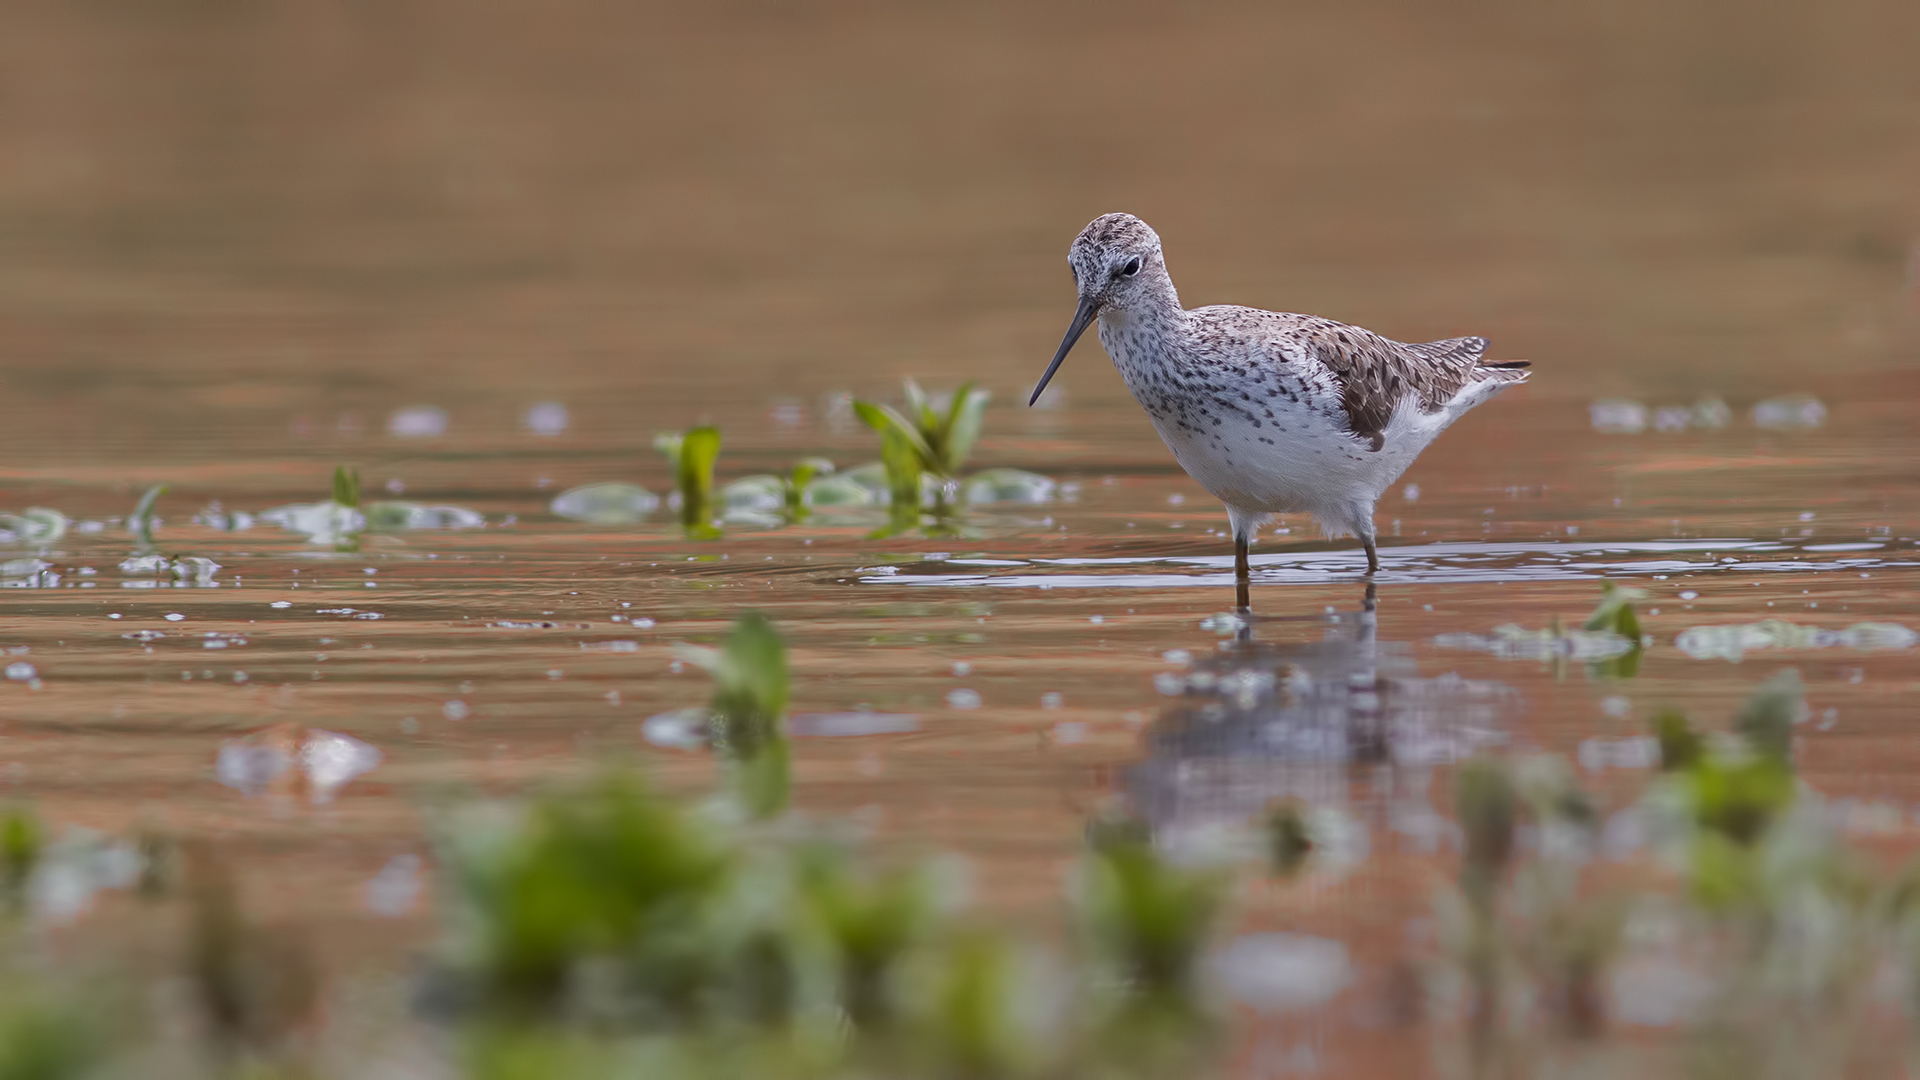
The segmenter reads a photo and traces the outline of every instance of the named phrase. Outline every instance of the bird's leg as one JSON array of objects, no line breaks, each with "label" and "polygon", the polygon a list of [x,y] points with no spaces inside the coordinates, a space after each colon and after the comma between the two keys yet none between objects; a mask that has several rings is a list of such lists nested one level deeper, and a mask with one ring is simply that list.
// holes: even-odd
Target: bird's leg
[{"label": "bird's leg", "polygon": [[1379,569],[1379,563],[1376,550],[1375,540],[1373,536],[1363,534],[1360,538],[1364,549],[1367,561],[1367,569],[1366,573],[1370,576],[1377,573]]},{"label": "bird's leg", "polygon": [[1250,587],[1249,536],[1236,530],[1234,539],[1235,547],[1236,608],[1239,613],[1250,614]]}]

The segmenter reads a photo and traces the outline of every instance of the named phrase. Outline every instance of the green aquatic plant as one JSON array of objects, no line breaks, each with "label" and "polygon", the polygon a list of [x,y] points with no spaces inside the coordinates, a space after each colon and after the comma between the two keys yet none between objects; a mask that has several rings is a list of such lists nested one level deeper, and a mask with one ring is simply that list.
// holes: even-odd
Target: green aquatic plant
[{"label": "green aquatic plant", "polygon": [[716,688],[710,706],[712,717],[712,747],[727,761],[734,796],[753,818],[772,817],[786,808],[790,787],[790,749],[785,728],[789,686],[785,644],[765,617],[755,612],[739,617],[721,649],[680,645],[678,656],[713,673]]},{"label": "green aquatic plant", "polygon": [[360,480],[357,471],[345,465],[337,465],[332,473],[329,499],[309,504],[292,504],[263,510],[259,516],[261,520],[304,535],[312,542],[330,545],[342,551],[357,549],[361,535],[367,529],[367,515],[362,511]]},{"label": "green aquatic plant", "polygon": [[892,427],[882,431],[881,461],[886,475],[890,523],[887,532],[900,532],[917,525],[920,519],[924,469],[924,457],[907,436]]},{"label": "green aquatic plant", "polygon": [[559,1019],[574,1004],[596,960],[624,973],[613,993],[669,1014],[686,1013],[704,987],[707,937],[702,930],[728,872],[728,859],[718,839],[626,778],[611,776],[587,789],[550,795],[504,822],[468,821],[448,836],[444,859],[458,902],[452,970],[461,990],[456,996],[486,1013]]},{"label": "green aquatic plant", "polygon": [[830,474],[835,470],[832,460],[819,457],[809,457],[796,462],[782,478],[784,507],[789,520],[799,520],[807,515],[809,508],[809,490],[816,479]]},{"label": "green aquatic plant", "polygon": [[1440,647],[1485,652],[1502,659],[1540,660],[1552,664],[1557,676],[1563,676],[1569,661],[1583,662],[1590,676],[1601,678],[1633,678],[1649,640],[1643,635],[1634,605],[1646,596],[1645,591],[1608,582],[1602,582],[1602,599],[1580,627],[1568,628],[1556,615],[1545,629],[1528,629],[1512,623],[1495,626],[1489,634],[1449,633],[1437,636],[1433,642]]},{"label": "green aquatic plant", "polygon": [[1644,590],[1618,585],[1611,581],[1602,581],[1602,599],[1585,621],[1582,628],[1588,631],[1607,631],[1632,641],[1638,642],[1642,633],[1634,604],[1648,596]]},{"label": "green aquatic plant", "polygon": [[54,543],[64,536],[72,521],[58,510],[44,507],[29,507],[18,514],[0,513],[0,544],[36,547],[45,547]]},{"label": "green aquatic plant", "polygon": [[672,466],[681,522],[689,537],[711,539],[719,535],[714,508],[714,470],[721,447],[721,435],[716,427],[707,425],[692,428],[683,433],[667,432],[658,434],[654,441],[654,448],[667,456]]},{"label": "green aquatic plant", "polygon": [[850,1022],[871,1033],[899,1022],[901,989],[896,982],[906,957],[929,937],[943,911],[940,885],[926,868],[911,868],[878,875],[862,873],[840,849],[822,846],[803,856],[798,865],[799,894],[831,946],[836,970],[836,995]]},{"label": "green aquatic plant", "polygon": [[922,1075],[986,1079],[1060,1074],[1047,1069],[1056,1050],[1047,1037],[1058,1025],[1035,982],[1031,951],[1010,937],[976,930],[957,934],[942,942],[928,964],[931,969],[925,993],[927,1000],[915,1036],[922,1061]]},{"label": "green aquatic plant", "polygon": [[1613,655],[1596,658],[1588,662],[1588,675],[1601,678],[1630,679],[1636,675],[1648,640],[1643,634],[1634,605],[1648,596],[1644,590],[1602,581],[1602,599],[1580,628],[1587,633],[1610,634],[1627,644],[1627,648]]},{"label": "green aquatic plant", "polygon": [[1797,786],[1791,759],[1791,727],[1802,705],[1802,686],[1796,671],[1788,668],[1767,681],[1752,693],[1734,718],[1735,742],[1715,744],[1696,735],[1682,714],[1664,712],[1655,722],[1663,757],[1662,770],[1681,781],[1693,819],[1700,828],[1741,847],[1752,847],[1794,798]]},{"label": "green aquatic plant", "polygon": [[1756,688],[1737,713],[1731,739],[1708,740],[1695,733],[1685,716],[1669,710],[1654,721],[1666,783],[1685,812],[1690,831],[1687,863],[1694,894],[1708,908],[1718,910],[1751,905],[1763,889],[1766,839],[1797,799],[1798,785],[1791,758],[1791,728],[1802,708],[1802,685],[1796,672],[1788,668]]},{"label": "green aquatic plant", "polygon": [[78,1080],[96,1073],[97,1066],[107,1057],[110,1044],[91,1004],[57,995],[45,986],[22,986],[18,981],[0,996],[0,1080]]},{"label": "green aquatic plant", "polygon": [[[834,474],[834,462],[822,457],[808,457],[798,461],[784,473],[747,476],[728,483],[720,490],[720,498],[727,520],[770,524],[799,522],[810,515],[814,499],[816,481]],[[836,492],[830,502],[844,502],[844,494]]]},{"label": "green aquatic plant", "polygon": [[341,551],[357,550],[364,535],[430,529],[458,529],[483,527],[484,516],[475,511],[459,506],[431,505],[402,500],[365,500],[358,470],[338,464],[332,473],[329,498],[321,502],[277,506],[260,512],[257,519],[306,536],[311,542],[330,545]]},{"label": "green aquatic plant", "polygon": [[1518,793],[1510,773],[1502,763],[1493,760],[1476,758],[1463,765],[1455,779],[1455,806],[1463,837],[1462,875],[1469,897],[1490,896],[1494,886],[1511,862],[1514,850],[1514,833],[1520,809]]},{"label": "green aquatic plant", "polygon": [[1734,728],[1759,755],[1790,761],[1792,728],[1799,720],[1804,709],[1804,685],[1796,669],[1789,668],[1778,672],[1760,685],[1744,702],[1734,718]]},{"label": "green aquatic plant", "polygon": [[890,432],[898,437],[898,446],[911,449],[917,457],[921,471],[947,482],[957,481],[981,429],[984,411],[991,394],[968,381],[946,399],[931,399],[912,378],[905,381],[906,414],[880,403],[856,400],[853,404],[856,415],[869,427],[885,436]]},{"label": "green aquatic plant", "polygon": [[1175,864],[1154,846],[1147,830],[1110,825],[1089,830],[1090,849],[1078,871],[1078,919],[1090,962],[1088,972],[1098,986],[1080,1006],[1087,1029],[1080,1053],[1105,1066],[1102,1075],[1150,1077],[1188,1075],[1213,1041],[1217,1018],[1202,987],[1202,962],[1225,901],[1228,875],[1220,866],[1192,867]]},{"label": "green aquatic plant", "polygon": [[[847,474],[865,481],[870,470],[876,483],[884,476],[884,493],[889,506],[889,523],[874,536],[886,537],[925,525],[929,535],[965,535],[952,519],[957,504],[1041,504],[1053,498],[1058,486],[1048,477],[1018,469],[994,468],[962,478],[961,472],[979,435],[990,393],[969,381],[948,397],[931,398],[911,379],[905,381],[905,412],[878,402],[854,401],[855,414],[881,437],[881,461]],[[922,509],[932,509],[933,520],[923,523]]]},{"label": "green aquatic plant", "polygon": [[944,516],[957,494],[960,471],[977,439],[990,393],[970,382],[964,384],[947,399],[930,399],[914,380],[905,380],[906,413],[880,403],[856,400],[852,406],[862,422],[881,435],[881,458],[887,474],[891,522],[885,533],[904,531],[918,523],[920,507],[926,502],[929,485],[935,514]]},{"label": "green aquatic plant", "polygon": [[37,817],[24,808],[10,807],[0,813],[0,908],[17,909],[24,906],[28,884],[45,848],[45,838]]},{"label": "green aquatic plant", "polygon": [[134,539],[136,554],[153,554],[156,549],[152,531],[154,507],[159,497],[169,490],[168,485],[155,485],[146,490],[138,501],[134,510],[127,520],[127,526]]},{"label": "green aquatic plant", "polygon": [[598,482],[569,489],[554,498],[549,507],[555,515],[573,520],[599,524],[626,524],[640,522],[659,507],[660,498],[641,486],[625,482]]},{"label": "green aquatic plant", "polygon": [[[1435,972],[1440,987],[1465,1005],[1469,1050],[1486,1075],[1500,1072],[1493,1064],[1509,1051],[1518,1016],[1535,1016],[1552,1022],[1534,1029],[1587,1037],[1605,1026],[1608,971],[1619,951],[1627,910],[1620,897],[1604,890],[1596,894],[1582,888],[1584,870],[1598,834],[1599,818],[1591,798],[1580,790],[1564,758],[1536,754],[1516,759],[1476,758],[1463,764],[1454,777],[1455,806],[1463,842],[1458,884],[1436,895],[1436,919],[1444,962]],[[1532,858],[1522,858],[1520,839],[1523,824],[1534,839]]]},{"label": "green aquatic plant", "polygon": [[343,465],[337,465],[333,473],[331,487],[333,503],[339,506],[352,509],[361,509],[361,485],[358,471]]},{"label": "green aquatic plant", "polygon": [[1309,807],[1296,797],[1274,801],[1267,811],[1263,822],[1268,861],[1273,870],[1281,877],[1292,877],[1302,870],[1315,850],[1316,844],[1308,817]]},{"label": "green aquatic plant", "polygon": [[1148,841],[1120,830],[1103,833],[1083,864],[1083,915],[1097,953],[1113,968],[1131,1005],[1183,1014],[1193,1013],[1200,999],[1197,990],[1198,964],[1223,903],[1225,879],[1218,870],[1186,868],[1170,862]]}]

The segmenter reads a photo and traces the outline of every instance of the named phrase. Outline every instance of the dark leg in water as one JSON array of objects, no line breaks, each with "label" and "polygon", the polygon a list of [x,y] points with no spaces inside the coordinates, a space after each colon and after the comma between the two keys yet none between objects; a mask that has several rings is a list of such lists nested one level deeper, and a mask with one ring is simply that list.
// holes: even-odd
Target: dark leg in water
[{"label": "dark leg in water", "polygon": [[1379,564],[1376,551],[1376,545],[1373,537],[1363,535],[1361,539],[1367,560],[1367,574],[1371,575],[1377,573],[1379,569]]},{"label": "dark leg in water", "polygon": [[1249,540],[1245,535],[1235,534],[1236,610],[1243,613],[1250,612],[1250,587]]}]

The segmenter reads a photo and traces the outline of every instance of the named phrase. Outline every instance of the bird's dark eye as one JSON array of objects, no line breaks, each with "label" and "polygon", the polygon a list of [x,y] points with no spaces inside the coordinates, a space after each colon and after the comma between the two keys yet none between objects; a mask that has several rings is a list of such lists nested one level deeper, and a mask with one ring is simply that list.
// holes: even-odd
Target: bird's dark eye
[{"label": "bird's dark eye", "polygon": [[1141,267],[1141,261],[1139,257],[1132,257],[1120,268],[1120,276],[1125,277],[1131,277],[1138,273]]}]

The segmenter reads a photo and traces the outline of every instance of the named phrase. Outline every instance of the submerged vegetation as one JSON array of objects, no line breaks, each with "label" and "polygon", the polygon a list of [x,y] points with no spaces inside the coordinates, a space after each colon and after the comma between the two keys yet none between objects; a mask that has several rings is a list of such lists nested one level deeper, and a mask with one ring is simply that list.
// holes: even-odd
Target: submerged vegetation
[{"label": "submerged vegetation", "polygon": [[1635,605],[1646,598],[1646,591],[1603,580],[1601,600],[1579,627],[1565,627],[1556,616],[1546,629],[1532,630],[1513,624],[1495,625],[1490,634],[1450,633],[1437,636],[1433,642],[1440,647],[1485,652],[1502,659],[1529,659],[1547,662],[1562,676],[1570,662],[1583,662],[1589,675],[1598,678],[1633,678],[1651,639],[1641,628]]},{"label": "submerged vegetation", "polygon": [[[876,535],[887,536],[922,528],[938,536],[958,531],[957,512],[961,505],[1043,503],[1053,498],[1058,486],[1049,477],[1005,467],[961,474],[982,429],[989,392],[968,382],[951,395],[930,396],[911,380],[905,381],[905,412],[881,403],[854,400],[853,412],[880,437],[880,460],[839,471],[829,458],[802,457],[783,473],[748,475],[720,485],[714,478],[722,439],[717,427],[705,426],[657,435],[654,445],[668,458],[674,489],[668,498],[689,538],[716,539],[723,525],[769,527],[802,523],[817,514],[871,518],[883,512],[886,523]],[[553,499],[549,507],[556,516],[596,524],[640,523],[661,507],[662,500],[644,487],[625,481],[605,481],[570,488]]]},{"label": "submerged vegetation", "polygon": [[892,506],[919,506],[923,501],[922,482],[930,480],[930,499],[936,509],[944,509],[953,499],[960,472],[980,432],[983,415],[990,393],[967,382],[945,400],[930,399],[914,380],[905,380],[906,414],[884,404],[860,400],[852,402],[857,417],[882,437],[882,461],[886,469]]},{"label": "submerged vegetation", "polygon": [[1051,497],[1054,485],[1048,478],[1014,469],[996,469],[963,481],[961,472],[979,435],[990,393],[970,381],[948,396],[931,397],[912,379],[904,381],[905,413],[883,403],[855,400],[852,407],[862,422],[881,436],[881,464],[885,474],[889,521],[881,536],[896,533],[924,525],[940,533],[952,531],[952,512],[963,497],[968,502],[1039,502]]},{"label": "submerged vegetation", "polygon": [[[1804,709],[1797,673],[1786,669],[1759,686],[1722,733],[1702,733],[1680,712],[1664,712],[1652,723],[1662,770],[1633,803],[1604,818],[1561,760],[1549,757],[1472,761],[1455,776],[1455,792],[1464,845],[1458,888],[1437,898],[1446,962],[1435,972],[1441,1000],[1455,1003],[1466,1038],[1460,1048],[1475,1075],[1559,1075],[1566,1069],[1610,1076],[1652,1068],[1660,1075],[1882,1075],[1907,1053],[1899,1042],[1853,1037],[1877,1024],[1907,1025],[1902,997],[1920,991],[1920,916],[1913,868],[1886,874],[1840,837],[1831,813],[1794,775],[1791,731]],[[1603,878],[1594,857],[1631,838],[1667,877],[1636,888]],[[1677,1035],[1652,1046],[1590,1038],[1620,1024],[1670,1027]],[[1688,1063],[1718,1062],[1704,1073],[1686,1071]]]},{"label": "submerged vegetation", "polygon": [[486,524],[483,515],[464,507],[426,504],[402,500],[363,500],[359,472],[343,464],[333,470],[330,499],[308,504],[289,504],[260,511],[257,519],[304,536],[312,543],[330,546],[341,551],[357,550],[364,535],[422,530],[476,528]]},{"label": "submerged vegetation", "polygon": [[[162,951],[121,960],[106,982],[64,982],[35,950],[10,948],[0,995],[0,1077],[411,1075],[423,1046],[438,1047],[432,1074],[477,1077],[959,1077],[1158,1078],[1208,1075],[1225,1060],[1223,925],[1232,921],[1236,876],[1255,860],[1289,884],[1340,872],[1339,837],[1306,801],[1280,798],[1245,823],[1250,846],[1168,847],[1150,824],[1118,812],[1096,815],[1065,885],[1066,934],[1051,945],[968,910],[965,865],[952,856],[882,857],[861,850],[847,824],[794,811],[787,716],[794,690],[785,644],[770,621],[748,613],[715,646],[680,646],[676,654],[712,676],[701,742],[721,763],[719,788],[706,800],[667,801],[630,769],[511,801],[460,799],[433,809],[442,931],[410,986],[362,1042],[326,1049],[341,994],[296,929],[256,919],[218,849],[159,840],[53,839],[24,807],[0,810],[0,928],[13,944],[77,910],[60,890],[130,888],[186,928]],[[1874,1041],[1813,1036],[1885,1022],[1888,970],[1920,994],[1920,907],[1914,870],[1887,874],[1840,840],[1819,798],[1795,778],[1792,731],[1805,712],[1798,675],[1788,669],[1765,681],[1718,733],[1669,710],[1651,723],[1660,769],[1633,802],[1608,810],[1561,758],[1541,754],[1472,758],[1451,771],[1458,875],[1433,895],[1436,952],[1400,960],[1444,1068],[1466,1075],[1616,1075],[1703,1059],[1741,1063],[1734,1075],[1791,1054],[1794,1075],[1867,1075],[1899,1054]],[[1236,954],[1234,979],[1264,981],[1269,999],[1325,999],[1345,984],[1344,961],[1311,969],[1327,989],[1288,990],[1282,959],[1298,940],[1253,934],[1278,952]],[[192,1023],[162,1022],[146,985],[182,988]],[[1634,630],[1629,597],[1611,591],[1596,618],[1612,633]],[[1661,1024],[1673,1033],[1653,1043],[1593,1038],[1625,1024]]]},{"label": "submerged vegetation", "polygon": [[[754,614],[741,619],[719,649],[686,653],[713,672],[713,744],[730,774],[714,801],[688,807],[665,802],[629,771],[515,803],[461,802],[436,815],[445,929],[414,994],[410,1024],[445,1035],[451,1066],[470,1077],[1094,1077],[1194,1075],[1218,1051],[1205,1039],[1219,1019],[1201,987],[1201,963],[1223,908],[1223,876],[1171,864],[1141,828],[1123,822],[1098,829],[1075,874],[1076,947],[1064,955],[1022,935],[990,928],[965,910],[964,868],[952,858],[880,862],[860,854],[842,825],[790,813],[783,723],[789,692],[784,644],[768,622]],[[0,1077],[77,1080],[104,1062],[109,1075],[291,1077],[385,1073],[398,1065],[379,1044],[359,1048],[360,1058],[319,1051],[329,1000],[315,960],[296,931],[255,921],[242,907],[232,867],[208,846],[186,849],[184,874],[157,876],[151,902],[177,909],[186,927],[163,971],[120,973],[187,988],[193,1024],[97,1023],[103,1000],[65,1008],[50,974],[13,953],[16,970],[0,998]],[[0,817],[0,885],[11,898],[29,895],[49,867],[37,820],[21,810]],[[1,916],[11,934],[29,933],[31,919],[17,903]],[[165,845],[142,844],[136,857],[149,867],[173,861]],[[114,1007],[139,1013],[137,993]]]},{"label": "submerged vegetation", "polygon": [[694,427],[683,433],[665,432],[656,436],[653,446],[669,459],[674,483],[674,500],[677,504],[681,525],[690,538],[713,539],[720,534],[714,504],[714,472],[721,448],[721,435],[717,428],[709,425]]}]

